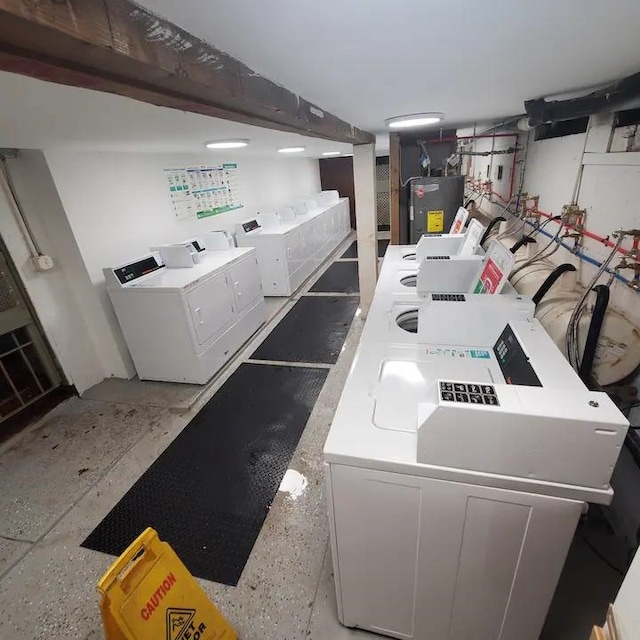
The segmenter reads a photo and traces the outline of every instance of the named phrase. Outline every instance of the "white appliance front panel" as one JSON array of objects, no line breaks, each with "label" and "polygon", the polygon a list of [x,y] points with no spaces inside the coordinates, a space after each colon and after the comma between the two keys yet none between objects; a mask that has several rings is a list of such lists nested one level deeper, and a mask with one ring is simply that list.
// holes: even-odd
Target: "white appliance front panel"
[{"label": "white appliance front panel", "polygon": [[262,295],[262,287],[256,259],[252,256],[251,258],[243,260],[232,265],[229,270],[229,275],[234,292],[238,311],[241,312],[249,306],[255,303],[256,299]]},{"label": "white appliance front panel", "polygon": [[331,544],[337,561],[336,584],[344,624],[399,638],[441,640],[537,640],[583,507],[581,502],[545,496],[332,464],[329,471],[332,519]]},{"label": "white appliance front panel", "polygon": [[218,274],[209,279],[205,283],[190,291],[186,298],[199,345],[204,344],[223,331],[234,322],[235,315],[233,303],[232,291],[224,274]]}]

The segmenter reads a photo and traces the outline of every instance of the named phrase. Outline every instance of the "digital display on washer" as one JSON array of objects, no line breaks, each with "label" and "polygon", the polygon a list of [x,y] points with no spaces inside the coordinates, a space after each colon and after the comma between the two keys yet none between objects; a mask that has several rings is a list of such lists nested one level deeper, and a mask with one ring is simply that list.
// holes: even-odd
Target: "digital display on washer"
[{"label": "digital display on washer", "polygon": [[153,256],[149,257],[134,263],[115,269],[114,268],[114,273],[121,284],[125,284],[159,269],[163,268],[163,265],[159,264]]},{"label": "digital display on washer", "polygon": [[541,387],[542,385],[522,347],[509,324],[507,324],[493,348],[493,350],[507,384],[527,386],[536,386]]},{"label": "digital display on washer", "polygon": [[256,219],[252,220],[242,224],[243,230],[247,233],[259,228],[261,226],[260,225]]}]

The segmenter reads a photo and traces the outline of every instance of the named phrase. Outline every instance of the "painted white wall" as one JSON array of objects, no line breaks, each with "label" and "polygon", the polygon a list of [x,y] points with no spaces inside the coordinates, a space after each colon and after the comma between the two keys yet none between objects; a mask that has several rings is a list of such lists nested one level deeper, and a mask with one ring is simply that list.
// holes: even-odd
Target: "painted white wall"
[{"label": "painted white wall", "polygon": [[[584,150],[592,159],[607,152],[612,138],[612,116],[592,117],[588,134],[584,133],[538,141],[533,141],[533,133],[529,134],[528,149],[519,155],[519,160],[525,160],[523,189],[531,196],[539,195],[539,209],[554,215],[560,214],[563,206],[572,202]],[[586,211],[586,229],[605,237],[619,229],[639,228],[640,222],[640,166],[589,165],[584,168],[578,190],[578,205]],[[640,327],[640,295],[617,280],[612,286],[610,305],[619,311]],[[587,284],[596,272],[596,267],[576,257],[561,247],[550,259],[556,263],[569,262],[577,266],[579,282]],[[583,250],[589,256],[601,262],[608,255],[610,248],[585,237]],[[486,180],[486,168],[491,160],[482,156],[474,156],[469,175]],[[501,186],[495,179],[496,168],[504,156],[495,156],[492,167],[492,179],[496,190],[506,197],[504,177]],[[486,199],[481,207],[487,214],[498,215],[502,205],[487,205]],[[484,151],[491,148],[491,140],[483,139],[475,142],[475,151]],[[527,134],[521,134],[520,145],[527,146]],[[505,138],[495,144],[510,145],[510,139]],[[554,233],[557,227],[551,222],[547,228]],[[623,246],[630,248],[632,241],[626,240]],[[633,272],[627,271],[621,274],[629,278]],[[520,165],[516,170],[517,176],[521,169]],[[614,266],[620,260],[614,258]]]},{"label": "painted white wall", "polygon": [[40,321],[53,351],[69,382],[81,392],[104,378],[104,369],[89,327],[94,324],[95,318],[103,315],[84,264],[42,153],[38,151],[25,151],[16,159],[8,161],[17,192],[33,232],[43,251],[55,257],[56,267],[48,272],[37,272],[30,259],[30,252],[16,219],[12,204],[4,190],[0,190],[0,232]]},{"label": "painted white wall", "polygon": [[[514,154],[498,154],[491,156],[463,156],[463,168],[464,172],[484,182],[488,180],[492,181],[493,188],[504,200],[508,201],[510,193],[511,173],[514,160]],[[473,141],[469,146],[469,150],[478,153],[483,153],[508,150],[514,146],[517,140],[513,137],[501,137],[493,139],[484,138]],[[491,215],[498,215],[504,206],[499,203],[492,205],[484,199],[480,208]],[[517,192],[519,176],[517,172],[514,181],[514,192]],[[500,165],[502,168],[502,178],[498,178]]]},{"label": "painted white wall", "polygon": [[[235,223],[264,210],[280,206],[320,190],[318,161],[314,159],[281,157],[267,159],[242,155],[186,154],[108,153],[53,150],[45,152],[46,160],[83,261],[99,308],[99,318],[94,318],[90,326],[98,353],[104,368],[104,377],[133,377],[135,371],[105,288],[102,268],[122,263],[148,252],[150,246],[179,241],[209,230],[233,230]],[[170,204],[169,194],[163,170],[171,167],[238,162],[238,179],[244,208],[204,219],[179,220],[174,217]]]},{"label": "painted white wall", "polygon": [[[539,208],[554,215],[561,213],[562,206],[572,201],[584,149],[588,157],[606,153],[612,136],[613,116],[592,117],[585,146],[586,133],[535,142],[530,140],[526,163],[524,188],[530,195],[540,195]],[[604,165],[585,166],[579,185],[577,200],[579,206],[586,211],[586,229],[606,238],[619,229],[639,228],[640,221],[640,166],[610,166]],[[640,327],[640,295],[622,283],[616,281],[611,288],[611,305]],[[570,262],[577,266],[580,282],[585,284],[595,275],[596,267],[576,258],[568,251],[561,248],[551,257],[555,263]],[[583,251],[589,256],[601,262],[609,253],[610,249],[596,241],[585,237]],[[633,275],[631,271],[624,271],[620,274],[628,278]],[[631,248],[631,242],[628,238],[622,246]],[[617,256],[612,264],[620,262]]]}]

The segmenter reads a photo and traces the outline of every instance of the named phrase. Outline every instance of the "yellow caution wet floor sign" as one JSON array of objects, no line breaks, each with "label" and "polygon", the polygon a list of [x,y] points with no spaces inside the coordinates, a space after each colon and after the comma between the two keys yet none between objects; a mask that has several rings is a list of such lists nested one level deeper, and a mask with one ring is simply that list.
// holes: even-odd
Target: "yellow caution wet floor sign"
[{"label": "yellow caution wet floor sign", "polygon": [[102,596],[100,605],[106,640],[236,640],[236,633],[188,571],[168,543],[160,541],[156,532],[149,527],[137,538],[112,566],[98,583],[98,589]]}]

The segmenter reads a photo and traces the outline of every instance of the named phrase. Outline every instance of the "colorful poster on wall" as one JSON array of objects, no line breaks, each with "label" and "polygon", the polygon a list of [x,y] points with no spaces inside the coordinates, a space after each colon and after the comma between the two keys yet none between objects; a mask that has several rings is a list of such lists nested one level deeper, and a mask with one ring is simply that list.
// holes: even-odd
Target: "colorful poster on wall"
[{"label": "colorful poster on wall", "polygon": [[220,165],[216,165],[165,169],[165,175],[168,185],[172,209],[176,218],[182,218],[195,217],[199,219],[238,209],[243,207],[240,198],[238,179],[238,163],[225,163]]}]

